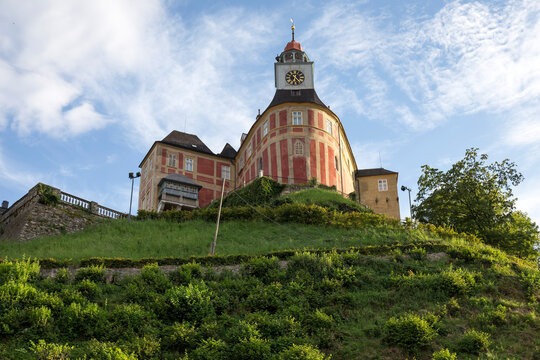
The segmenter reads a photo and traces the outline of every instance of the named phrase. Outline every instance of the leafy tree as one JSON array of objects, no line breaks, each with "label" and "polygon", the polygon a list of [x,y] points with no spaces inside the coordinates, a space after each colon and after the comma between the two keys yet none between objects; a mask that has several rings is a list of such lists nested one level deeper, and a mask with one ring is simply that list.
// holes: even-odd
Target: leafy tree
[{"label": "leafy tree", "polygon": [[466,149],[465,157],[457,162],[446,172],[433,168],[428,165],[422,166],[422,174],[418,181],[418,192],[413,210],[416,219],[421,222],[431,223],[440,226],[449,226],[460,232],[475,234],[485,242],[499,247],[507,251],[523,257],[534,256],[538,254],[535,245],[539,240],[539,234],[538,226],[522,212],[514,210],[516,200],[512,193],[512,186],[516,186],[523,181],[523,175],[516,170],[516,164],[507,160],[486,164],[488,158],[486,154],[479,155],[477,148]]}]

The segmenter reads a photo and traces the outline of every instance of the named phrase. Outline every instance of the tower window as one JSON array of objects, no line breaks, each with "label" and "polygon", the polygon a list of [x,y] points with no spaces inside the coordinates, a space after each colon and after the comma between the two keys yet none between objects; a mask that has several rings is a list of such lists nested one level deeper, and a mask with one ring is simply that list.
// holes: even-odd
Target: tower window
[{"label": "tower window", "polygon": [[291,90],[291,96],[301,96],[301,90]]},{"label": "tower window", "polygon": [[300,141],[296,141],[294,147],[294,154],[298,156],[303,156],[304,154],[304,144]]},{"label": "tower window", "polygon": [[330,134],[332,134],[332,122],[329,120],[327,120],[327,132]]},{"label": "tower window", "polygon": [[176,155],[174,154],[169,154],[168,157],[169,158],[168,165],[170,167],[176,167]]},{"label": "tower window", "polygon": [[292,119],[293,125],[302,125],[302,112],[297,112],[293,111],[292,114]]},{"label": "tower window", "polygon": [[268,121],[266,121],[263,125],[263,136],[266,136],[268,132]]},{"label": "tower window", "polygon": [[381,191],[386,191],[388,190],[387,179],[379,179],[378,182],[378,190]]},{"label": "tower window", "polygon": [[259,170],[263,170],[263,159],[264,158],[260,157],[258,162],[259,164]]},{"label": "tower window", "polygon": [[185,170],[188,171],[193,171],[193,159],[189,158],[186,158]]},{"label": "tower window", "polygon": [[336,155],[335,157],[335,168],[338,172],[339,170],[338,159]]},{"label": "tower window", "polygon": [[252,151],[252,144],[249,144],[247,150],[246,156],[246,160],[250,158]]}]

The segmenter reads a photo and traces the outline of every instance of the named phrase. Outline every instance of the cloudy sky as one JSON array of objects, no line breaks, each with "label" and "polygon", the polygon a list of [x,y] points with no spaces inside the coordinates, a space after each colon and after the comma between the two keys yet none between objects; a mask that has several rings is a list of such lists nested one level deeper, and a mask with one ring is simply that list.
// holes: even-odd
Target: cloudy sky
[{"label": "cloudy sky", "polygon": [[[359,168],[384,167],[399,172],[399,184],[415,189],[421,165],[426,164],[445,170],[464,155],[466,148],[477,147],[494,161],[508,158],[517,163],[526,180],[515,189],[519,207],[540,223],[540,2],[536,0],[476,1],[312,1],[243,2],[130,0],[52,1],[0,0],[0,200],[15,201],[39,181],[120,211],[128,211],[130,184],[127,173],[135,170],[152,143],[175,129],[196,134],[216,153],[228,142],[238,149],[241,133],[248,131],[259,109],[264,110],[274,95],[273,61],[290,39],[290,17],[296,22],[296,37],[315,64],[315,87],[320,97],[340,117],[351,142]],[[408,216],[407,195],[401,192],[402,216]]]}]

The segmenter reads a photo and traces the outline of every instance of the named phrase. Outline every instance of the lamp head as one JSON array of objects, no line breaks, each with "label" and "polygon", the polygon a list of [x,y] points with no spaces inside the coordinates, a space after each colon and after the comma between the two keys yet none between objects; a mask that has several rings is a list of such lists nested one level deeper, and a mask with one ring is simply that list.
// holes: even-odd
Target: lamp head
[{"label": "lamp head", "polygon": [[401,189],[403,191],[407,190],[406,186],[403,186],[402,184]]},{"label": "lamp head", "polygon": [[134,178],[134,176],[133,172],[130,172],[129,174],[129,178],[132,179]]}]

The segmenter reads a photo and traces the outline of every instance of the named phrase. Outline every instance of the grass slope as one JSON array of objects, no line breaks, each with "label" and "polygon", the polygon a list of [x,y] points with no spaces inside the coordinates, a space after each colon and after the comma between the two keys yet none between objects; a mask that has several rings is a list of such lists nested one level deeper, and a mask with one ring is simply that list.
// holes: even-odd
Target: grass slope
[{"label": "grass slope", "polygon": [[[198,220],[179,223],[162,220],[146,220],[142,221],[110,220],[93,226],[81,232],[23,242],[14,242],[10,241],[0,242],[0,257],[12,259],[25,257],[40,258],[54,258],[58,260],[71,259],[75,261],[92,257],[119,257],[132,259],[168,257],[188,257],[192,255],[203,256],[208,254],[215,232],[215,223]],[[398,242],[403,243],[425,240],[429,237],[421,231],[406,232],[400,229],[385,227],[354,229],[348,229],[326,226],[313,226],[291,223],[279,224],[253,221],[225,221],[221,223],[216,250],[217,254],[225,255],[238,254],[262,254],[277,250],[311,248],[338,248],[376,244],[382,244]]]}]

